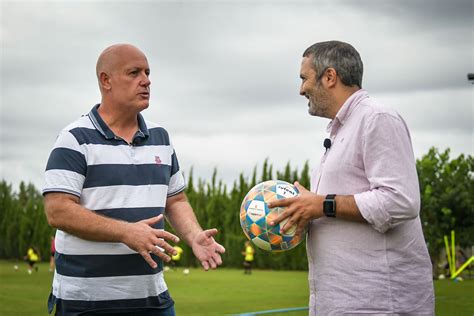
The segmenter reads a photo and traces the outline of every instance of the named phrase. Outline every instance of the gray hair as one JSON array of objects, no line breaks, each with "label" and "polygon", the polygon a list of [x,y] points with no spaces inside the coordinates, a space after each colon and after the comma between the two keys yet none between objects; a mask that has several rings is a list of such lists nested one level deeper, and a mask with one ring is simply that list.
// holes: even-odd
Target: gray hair
[{"label": "gray hair", "polygon": [[363,64],[359,54],[356,49],[352,46],[350,44],[338,41],[327,41],[316,43],[307,48],[303,54],[303,57],[312,57],[313,61],[313,65],[317,75],[318,80],[322,77],[325,71],[330,67],[335,69],[343,84],[347,86],[352,86],[356,85],[362,89]]}]

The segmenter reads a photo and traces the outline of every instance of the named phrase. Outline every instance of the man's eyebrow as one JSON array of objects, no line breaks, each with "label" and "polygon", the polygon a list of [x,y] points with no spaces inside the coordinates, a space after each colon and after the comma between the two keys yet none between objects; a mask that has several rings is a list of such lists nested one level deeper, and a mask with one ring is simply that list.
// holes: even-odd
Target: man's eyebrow
[{"label": "man's eyebrow", "polygon": [[129,71],[132,70],[141,70],[143,69],[148,70],[148,68],[143,68],[139,66],[131,66],[125,69]]}]

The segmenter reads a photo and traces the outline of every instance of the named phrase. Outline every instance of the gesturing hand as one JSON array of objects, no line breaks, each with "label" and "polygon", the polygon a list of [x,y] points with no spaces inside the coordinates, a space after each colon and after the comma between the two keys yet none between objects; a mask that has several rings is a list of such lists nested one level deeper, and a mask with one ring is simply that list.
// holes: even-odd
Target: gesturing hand
[{"label": "gesturing hand", "polygon": [[[125,244],[132,249],[138,252],[152,268],[156,268],[157,264],[151,257],[150,253],[152,253],[159,257],[164,261],[168,262],[172,259],[165,253],[176,255],[176,250],[164,240],[171,241],[175,243],[179,242],[179,238],[172,234],[163,230],[153,228],[151,226],[163,219],[163,215],[161,213],[160,215],[134,223],[128,223],[124,233],[123,242]],[[158,247],[164,248],[165,252],[162,252]]]},{"label": "gesturing hand", "polygon": [[322,212],[323,197],[312,193],[297,182],[293,183],[299,192],[299,196],[288,198],[273,201],[268,203],[268,208],[281,207],[287,207],[285,211],[279,215],[276,219],[269,223],[272,225],[276,225],[288,217],[288,220],[282,229],[282,233],[290,229],[293,225],[297,224],[296,234],[302,233],[310,220],[320,217]]},{"label": "gesturing hand", "polygon": [[203,267],[206,271],[210,268],[215,269],[222,264],[222,260],[220,254],[223,254],[225,252],[225,248],[214,240],[213,236],[215,236],[218,232],[216,228],[202,231],[196,235],[193,241],[191,246],[195,256],[201,263]]}]

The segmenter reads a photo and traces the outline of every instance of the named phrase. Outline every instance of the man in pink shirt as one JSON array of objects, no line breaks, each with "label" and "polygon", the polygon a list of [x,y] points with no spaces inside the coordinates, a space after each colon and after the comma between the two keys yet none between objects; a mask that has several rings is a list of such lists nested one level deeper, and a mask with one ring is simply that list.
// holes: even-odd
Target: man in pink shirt
[{"label": "man in pink shirt", "polygon": [[309,100],[308,111],[310,115],[323,117],[331,119],[327,129],[331,136],[325,142],[326,151],[312,175],[311,192],[295,182],[300,193],[298,197],[272,202],[269,207],[288,206],[286,210],[274,223],[290,218],[283,231],[296,224],[300,232],[308,225],[307,252],[309,264],[310,315],[368,314],[373,315],[434,315],[434,300],[431,263],[425,242],[419,216],[420,204],[419,187],[414,156],[409,132],[405,122],[396,112],[379,106],[362,87],[363,64],[358,52],[349,44],[337,41],[315,43],[304,52],[300,75],[302,81],[300,94]]}]

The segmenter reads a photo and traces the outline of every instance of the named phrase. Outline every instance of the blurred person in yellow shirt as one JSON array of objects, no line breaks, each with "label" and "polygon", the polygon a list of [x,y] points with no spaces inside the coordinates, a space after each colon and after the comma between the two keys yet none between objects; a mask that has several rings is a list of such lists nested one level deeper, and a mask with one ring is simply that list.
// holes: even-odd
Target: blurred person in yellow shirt
[{"label": "blurred person in yellow shirt", "polygon": [[242,254],[244,257],[244,264],[243,262],[244,268],[244,274],[251,274],[252,266],[252,264],[254,260],[254,255],[255,251],[250,241],[246,241],[245,244],[245,249],[242,253]]},{"label": "blurred person in yellow shirt", "polygon": [[33,269],[37,272],[38,271],[38,267],[34,265],[40,260],[40,255],[38,250],[34,247],[29,247],[27,251],[27,253],[24,257],[24,260],[27,261],[28,265],[28,274],[31,274]]}]

